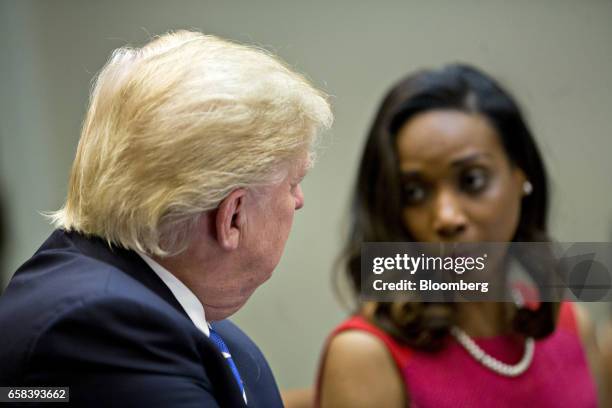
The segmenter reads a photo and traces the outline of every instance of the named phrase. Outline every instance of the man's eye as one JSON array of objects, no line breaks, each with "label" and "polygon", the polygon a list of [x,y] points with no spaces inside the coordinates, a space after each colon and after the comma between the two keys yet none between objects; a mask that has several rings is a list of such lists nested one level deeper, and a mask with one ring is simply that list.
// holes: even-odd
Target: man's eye
[{"label": "man's eye", "polygon": [[403,185],[402,194],[404,204],[409,205],[415,205],[421,202],[425,199],[426,195],[426,191],[424,187],[419,183],[413,182],[409,182]]},{"label": "man's eye", "polygon": [[478,193],[483,191],[487,186],[489,181],[489,177],[487,171],[483,169],[479,168],[473,168],[461,174],[459,182],[461,190],[465,191],[472,194]]}]

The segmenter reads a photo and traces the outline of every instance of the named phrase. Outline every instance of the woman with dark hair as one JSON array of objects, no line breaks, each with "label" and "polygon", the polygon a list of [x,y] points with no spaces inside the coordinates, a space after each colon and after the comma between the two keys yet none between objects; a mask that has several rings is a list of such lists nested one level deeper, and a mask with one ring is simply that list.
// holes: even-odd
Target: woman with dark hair
[{"label": "woman with dark hair", "polygon": [[[385,97],[372,126],[363,155],[353,196],[350,234],[343,255],[347,275],[357,294],[361,290],[360,249],[363,242],[540,242],[549,240],[547,228],[548,188],[545,168],[537,146],[516,102],[497,82],[477,69],[464,65],[450,65],[438,70],[421,71],[398,82]],[[597,406],[597,399],[593,368],[596,349],[585,314],[569,303],[542,302],[537,308],[522,307],[506,302],[428,303],[423,302],[362,303],[356,313],[334,330],[327,345],[318,379],[317,404],[323,407],[378,407],[413,406],[417,407],[500,406]]]}]

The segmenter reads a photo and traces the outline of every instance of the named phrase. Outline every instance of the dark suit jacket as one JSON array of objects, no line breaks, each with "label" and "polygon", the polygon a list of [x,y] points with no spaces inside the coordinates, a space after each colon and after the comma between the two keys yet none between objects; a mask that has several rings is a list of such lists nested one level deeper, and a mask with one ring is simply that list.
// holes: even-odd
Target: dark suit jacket
[{"label": "dark suit jacket", "polygon": [[[238,386],[227,363],[215,346],[191,321],[170,291],[161,280],[136,253],[107,245],[101,240],[59,230],[54,232],[38,251],[17,271],[0,300],[0,386],[70,386],[70,403],[83,406],[188,407],[239,407],[244,405]],[[249,407],[282,407],[279,392],[270,369],[259,349],[240,329],[227,320],[211,324],[228,345],[244,383]]]}]

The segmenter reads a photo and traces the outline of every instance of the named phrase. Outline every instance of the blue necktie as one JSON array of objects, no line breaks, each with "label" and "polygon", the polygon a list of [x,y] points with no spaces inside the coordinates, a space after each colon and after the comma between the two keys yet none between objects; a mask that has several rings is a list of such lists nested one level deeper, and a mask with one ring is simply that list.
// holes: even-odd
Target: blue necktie
[{"label": "blue necktie", "polygon": [[229,349],[218,333],[216,333],[210,326],[210,338],[221,352],[225,359],[229,365],[234,376],[238,384],[244,400],[246,405],[247,401],[245,390],[244,386],[242,381],[238,370],[230,354]]}]

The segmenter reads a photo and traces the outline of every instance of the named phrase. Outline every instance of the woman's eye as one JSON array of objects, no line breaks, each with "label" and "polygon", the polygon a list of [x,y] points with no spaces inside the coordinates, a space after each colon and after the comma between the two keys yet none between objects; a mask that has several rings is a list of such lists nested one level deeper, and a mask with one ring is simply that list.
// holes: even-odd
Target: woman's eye
[{"label": "woman's eye", "polygon": [[403,188],[403,202],[408,205],[412,205],[417,204],[421,202],[425,199],[426,193],[425,188],[419,183],[410,182],[405,184]]},{"label": "woman's eye", "polygon": [[483,169],[475,168],[467,171],[462,174],[460,178],[460,186],[462,190],[471,193],[478,193],[482,191],[487,187],[488,181],[488,173]]}]

